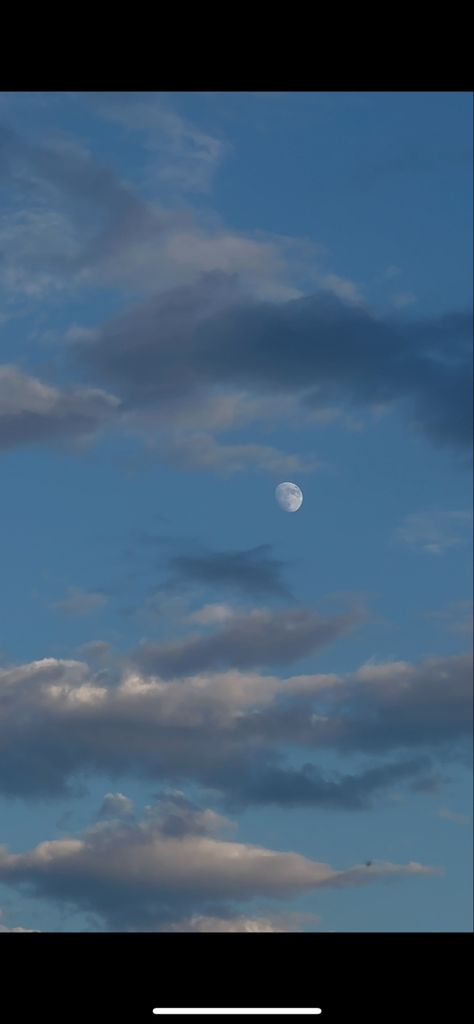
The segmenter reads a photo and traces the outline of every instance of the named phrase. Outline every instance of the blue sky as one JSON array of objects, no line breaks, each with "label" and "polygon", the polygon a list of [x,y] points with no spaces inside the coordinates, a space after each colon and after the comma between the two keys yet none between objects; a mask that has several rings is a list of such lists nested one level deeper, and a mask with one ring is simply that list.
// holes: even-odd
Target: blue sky
[{"label": "blue sky", "polygon": [[[472,581],[472,95],[465,93],[324,93],[26,94],[0,95],[0,452],[3,464],[0,613],[0,930],[143,930],[468,931],[472,929]],[[276,484],[296,480],[305,494],[300,511],[285,514],[274,499]]]}]

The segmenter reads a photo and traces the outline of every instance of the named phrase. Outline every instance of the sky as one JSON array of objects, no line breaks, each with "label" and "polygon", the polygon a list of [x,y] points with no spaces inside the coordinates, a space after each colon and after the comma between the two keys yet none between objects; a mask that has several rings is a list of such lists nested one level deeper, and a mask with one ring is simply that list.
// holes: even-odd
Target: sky
[{"label": "sky", "polygon": [[[0,456],[2,460],[0,630],[0,931],[243,932],[447,932],[472,930],[472,95],[467,93],[90,93],[0,93]],[[298,484],[305,499],[297,512],[285,512],[275,500],[275,487],[286,480]]]}]

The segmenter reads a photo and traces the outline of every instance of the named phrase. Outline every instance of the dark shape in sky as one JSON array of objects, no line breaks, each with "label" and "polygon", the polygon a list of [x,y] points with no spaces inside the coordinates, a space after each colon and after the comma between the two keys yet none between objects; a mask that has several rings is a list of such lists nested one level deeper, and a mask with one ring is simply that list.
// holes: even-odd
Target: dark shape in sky
[{"label": "dark shape in sky", "polygon": [[459,312],[438,317],[396,320],[323,293],[282,303],[251,301],[240,291],[236,279],[224,273],[206,274],[192,287],[174,289],[106,324],[96,341],[81,347],[81,357],[109,384],[117,385],[131,407],[168,401],[171,422],[173,400],[204,393],[209,387],[246,387],[258,392],[297,393],[306,404],[336,400],[359,406],[402,401],[411,419],[434,442],[470,448],[472,441],[472,312]]},{"label": "dark shape in sky", "polygon": [[289,664],[302,658],[348,632],[363,620],[364,616],[361,610],[356,608],[326,620],[317,612],[302,608],[279,611],[258,610],[233,616],[231,620],[210,636],[194,637],[170,644],[160,643],[144,643],[136,650],[135,659],[141,668],[165,678],[202,672],[206,670],[241,669],[261,666]]},{"label": "dark shape in sky", "polygon": [[285,563],[272,555],[272,544],[264,544],[248,549],[212,551],[203,547],[188,554],[183,553],[171,556],[167,562],[172,572],[172,584],[177,583],[181,585],[183,581],[212,586],[218,594],[220,588],[236,590],[246,595],[257,597],[273,596],[288,597],[289,591],[281,576],[281,571]]}]

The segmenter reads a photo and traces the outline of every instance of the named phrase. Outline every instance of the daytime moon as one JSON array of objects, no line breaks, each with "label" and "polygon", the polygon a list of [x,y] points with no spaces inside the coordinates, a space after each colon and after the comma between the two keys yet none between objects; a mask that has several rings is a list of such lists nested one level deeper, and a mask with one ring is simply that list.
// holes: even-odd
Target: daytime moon
[{"label": "daytime moon", "polygon": [[301,507],[303,500],[303,494],[299,486],[291,482],[282,482],[275,488],[275,496],[278,503],[282,509],[288,512],[295,512]]}]

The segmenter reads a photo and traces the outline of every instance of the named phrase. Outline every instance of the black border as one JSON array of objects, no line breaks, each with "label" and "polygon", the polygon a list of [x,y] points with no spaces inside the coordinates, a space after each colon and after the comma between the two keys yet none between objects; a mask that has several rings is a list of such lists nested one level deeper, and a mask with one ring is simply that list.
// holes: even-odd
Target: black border
[{"label": "black border", "polygon": [[396,1021],[461,1020],[470,1017],[473,938],[471,933],[350,933],[239,935],[74,933],[0,934],[0,958],[2,978],[2,1005],[11,1007],[7,1020],[40,1019],[68,1022],[73,1020],[152,1022],[154,1006],[231,1006],[322,1007],[321,1024],[327,1021]]}]

